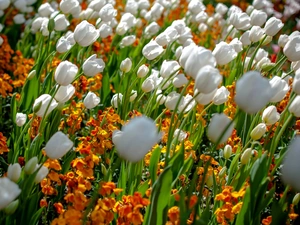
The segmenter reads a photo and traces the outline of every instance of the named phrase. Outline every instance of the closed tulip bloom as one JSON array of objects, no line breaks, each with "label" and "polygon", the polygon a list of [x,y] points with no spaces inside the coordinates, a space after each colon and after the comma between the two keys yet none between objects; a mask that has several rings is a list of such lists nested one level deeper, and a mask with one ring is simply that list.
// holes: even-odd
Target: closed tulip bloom
[{"label": "closed tulip bloom", "polygon": [[26,20],[24,16],[24,14],[18,14],[14,16],[13,19],[15,24],[23,24],[27,21]]},{"label": "closed tulip bloom", "polygon": [[232,147],[231,146],[227,144],[224,148],[224,151],[223,156],[225,159],[229,159],[231,157],[232,151]]},{"label": "closed tulip bloom", "polygon": [[16,122],[17,126],[21,127],[22,126],[26,123],[27,117],[27,115],[22,113],[17,113],[16,116]]},{"label": "closed tulip bloom", "polygon": [[63,31],[67,29],[67,28],[70,24],[68,20],[67,19],[64,14],[60,14],[56,16],[55,17],[54,19],[55,25],[54,29],[57,31]]},{"label": "closed tulip bloom", "polygon": [[295,76],[293,80],[292,88],[294,92],[298,95],[300,94],[300,69],[298,69],[295,74]]},{"label": "closed tulip bloom", "polygon": [[67,102],[74,94],[75,92],[75,87],[71,84],[70,84],[66,86],[60,86],[58,91],[56,93],[54,97],[58,102],[63,103]]},{"label": "closed tulip bloom", "polygon": [[93,77],[102,72],[103,72],[104,68],[105,68],[105,64],[103,60],[101,58],[97,58],[97,56],[98,55],[94,54],[87,59],[86,59],[82,66],[84,74],[89,77]]},{"label": "closed tulip bloom", "polygon": [[117,93],[119,94],[114,94],[112,97],[111,101],[111,105],[115,108],[118,108],[122,102],[123,96],[121,93]]},{"label": "closed tulip bloom", "polygon": [[228,8],[225,4],[221,3],[218,3],[216,6],[215,11],[220,14],[223,15],[225,15],[227,13],[228,9]]},{"label": "closed tulip bloom", "polygon": [[8,8],[10,4],[10,0],[1,0],[0,3],[0,10],[4,10]]},{"label": "closed tulip bloom", "polygon": [[81,8],[80,4],[78,0],[63,0],[61,1],[60,2],[60,10],[65,14],[70,14],[68,13],[72,14],[73,17],[78,18],[81,10]]},{"label": "closed tulip bloom", "polygon": [[243,49],[243,43],[237,38],[235,38],[229,43],[232,47],[233,45],[234,50],[238,53],[242,51]]},{"label": "closed tulip bloom", "polygon": [[149,67],[144,64],[142,65],[138,68],[137,75],[137,77],[141,78],[145,77],[148,73],[149,71]]},{"label": "closed tulip bloom", "polygon": [[269,82],[271,86],[273,94],[270,100],[270,102],[274,102],[275,103],[280,101],[284,98],[286,94],[289,90],[290,89],[288,83],[284,80],[277,76],[274,76]]},{"label": "closed tulip bloom", "polygon": [[87,109],[91,109],[95,107],[100,103],[100,99],[96,94],[92,92],[88,92],[88,93],[84,99],[84,105]]},{"label": "closed tulip bloom", "polygon": [[216,59],[218,65],[225,65],[230,62],[237,57],[238,54],[237,53],[232,45],[228,44],[227,43],[222,41],[223,42],[218,43],[215,48],[213,52],[213,54]]},{"label": "closed tulip bloom", "polygon": [[21,167],[19,163],[13,163],[15,164],[10,164],[7,171],[7,177],[12,181],[17,182],[20,177],[21,173]]},{"label": "closed tulip bloom", "polygon": [[174,42],[179,37],[178,32],[174,27],[170,26],[171,27],[166,28],[166,30],[158,35],[155,39],[158,44],[162,46],[165,46],[169,44]]},{"label": "closed tulip bloom", "polygon": [[174,133],[173,137],[176,138],[178,138],[179,143],[180,142],[184,140],[187,136],[187,133],[179,129],[176,129],[174,132]]},{"label": "closed tulip bloom", "polygon": [[92,44],[98,39],[99,35],[99,33],[97,29],[91,24],[85,20],[84,20],[76,26],[74,33],[74,38],[75,40],[80,46],[85,47],[86,47]]},{"label": "closed tulip bloom", "polygon": [[195,100],[200,104],[202,105],[206,105],[210,103],[213,99],[213,98],[215,95],[218,89],[217,88],[211,92],[207,94],[202,93],[198,94],[199,91],[196,89],[195,88],[194,95],[196,96]]},{"label": "closed tulip bloom", "polygon": [[164,51],[163,47],[158,44],[155,40],[151,40],[149,43],[144,46],[142,52],[143,56],[149,60],[152,60],[156,58],[164,52]]},{"label": "closed tulip bloom", "polygon": [[263,112],[262,117],[263,122],[267,124],[265,125],[272,125],[276,123],[279,119],[280,118],[280,114],[277,112],[277,108],[273,105],[270,105],[272,106],[268,106]]},{"label": "closed tulip bloom", "polygon": [[270,85],[268,79],[262,77],[260,73],[256,71],[249,71],[242,76],[236,83],[236,90],[235,101],[240,108],[247,113],[252,114],[257,112],[263,108],[270,100],[272,96],[272,90]]},{"label": "closed tulip bloom", "polygon": [[33,157],[29,160],[26,163],[24,168],[24,172],[29,175],[33,173],[34,173],[34,172],[36,168],[37,163],[38,165],[38,159],[35,155],[35,157]]},{"label": "closed tulip bloom", "polygon": [[257,26],[253,26],[250,31],[249,36],[250,41],[253,43],[260,41],[260,40],[263,36],[264,35],[264,31],[261,27]]},{"label": "closed tulip bloom", "polygon": [[51,5],[47,2],[45,3],[44,3],[38,8],[38,12],[40,16],[45,17],[49,17],[54,11],[54,10]]},{"label": "closed tulip bloom", "polygon": [[278,45],[282,48],[284,48],[284,47],[289,40],[289,36],[285,34],[281,34],[279,37],[278,41]]},{"label": "closed tulip bloom", "polygon": [[192,108],[193,109],[196,104],[196,102],[191,95],[187,94],[188,95],[184,96],[183,97],[182,105],[181,103],[178,107],[178,111],[181,112],[183,111],[185,113],[189,112]]},{"label": "closed tulip bloom", "polygon": [[[174,110],[177,104],[180,105],[182,105],[184,100],[183,97],[180,98],[180,94],[175,91],[174,91],[170,93],[169,93],[167,97],[165,102],[165,106],[170,110]],[[180,101],[178,104],[179,98],[180,100]]]},{"label": "closed tulip bloom", "polygon": [[296,96],[295,98],[290,105],[288,109],[290,113],[294,114],[295,117],[300,117],[300,95]]},{"label": "closed tulip bloom", "polygon": [[284,47],[283,52],[288,59],[288,60],[292,62],[299,61],[300,59],[300,36],[296,36],[289,40]]},{"label": "closed tulip bloom", "polygon": [[248,164],[252,156],[252,149],[250,148],[248,148],[242,153],[241,158],[241,164],[244,165]]},{"label": "closed tulip bloom", "polygon": [[155,123],[152,119],[151,119],[144,116],[140,117],[136,117],[132,119],[126,124],[122,127],[121,131],[114,131],[112,138],[112,140],[120,157],[131,162],[137,162],[143,159],[144,157],[153,146],[160,140],[161,136],[158,132]]},{"label": "closed tulip bloom", "polygon": [[215,105],[220,105],[225,103],[228,99],[230,92],[223,86],[219,88],[218,88],[212,100]]},{"label": "closed tulip bloom", "polygon": [[73,143],[63,132],[59,131],[58,131],[49,139],[45,147],[46,155],[51,159],[57,159],[61,158],[73,147]]},{"label": "closed tulip bloom", "polygon": [[261,123],[259,124],[251,131],[250,136],[252,139],[253,140],[258,140],[266,133],[267,129],[267,128],[265,123]]},{"label": "closed tulip bloom", "polygon": [[300,143],[300,137],[297,135],[291,142],[288,147],[285,157],[282,163],[281,175],[282,179],[285,184],[289,185],[297,191],[300,191],[300,176],[299,172],[300,168],[299,160],[300,156],[300,147],[299,149]]},{"label": "closed tulip bloom", "polygon": [[[47,167],[43,166],[38,170],[38,171],[35,178],[35,183],[37,184],[39,183],[48,175],[49,171]],[[37,170],[40,166],[38,163],[35,170]]]},{"label": "closed tulip bloom", "polygon": [[147,93],[155,89],[155,83],[153,79],[149,78],[148,78],[144,80],[142,84],[141,88],[143,92]]},{"label": "closed tulip bloom", "polygon": [[54,77],[56,82],[61,85],[63,86],[67,86],[68,85],[73,81],[78,71],[78,67],[74,64],[68,61],[62,61],[58,66],[55,71]]},{"label": "closed tulip bloom", "polygon": [[219,70],[209,65],[208,65],[201,68],[198,73],[195,80],[195,84],[194,89],[196,89],[201,93],[207,94],[212,92],[212,91],[216,89],[222,80],[222,76],[220,75]]},{"label": "closed tulip bloom", "polygon": [[179,88],[187,84],[188,82],[188,80],[185,75],[181,73],[182,74],[179,74],[174,78],[172,82],[174,86],[174,87]]},{"label": "closed tulip bloom", "polygon": [[248,30],[251,26],[250,21],[250,17],[245,13],[232,13],[229,18],[229,21],[236,29],[241,30]]},{"label": "closed tulip bloom", "polygon": [[284,25],[281,20],[276,18],[277,17],[270,17],[272,18],[268,19],[264,27],[265,33],[269,36],[275,36],[281,29]]},{"label": "closed tulip bloom", "polygon": [[2,177],[1,179],[0,177],[0,210],[4,209],[7,206],[17,198],[21,192],[21,190],[18,185],[6,177]]},{"label": "closed tulip bloom", "polygon": [[160,73],[161,77],[166,78],[170,77],[171,75],[174,76],[179,73],[180,66],[178,62],[174,60],[169,60],[171,61],[164,60],[161,66]]},{"label": "closed tulip bloom", "polygon": [[[208,138],[214,143],[217,144],[221,144],[227,141],[228,139],[231,135],[233,131],[234,127],[234,123],[232,123],[230,118],[229,118],[223,113],[216,113],[215,115],[214,113],[208,126],[207,133]],[[228,129],[227,128],[226,130],[227,126],[229,126]],[[230,127],[229,125],[230,123]],[[218,141],[219,139],[219,143]]]},{"label": "closed tulip bloom", "polygon": [[160,105],[164,104],[166,100],[166,96],[165,96],[162,94],[158,94],[156,98],[156,103]]},{"label": "closed tulip bloom", "polygon": [[123,60],[120,65],[120,70],[125,73],[127,73],[131,70],[132,64],[132,60],[131,62],[130,58],[127,58]]},{"label": "closed tulip bloom", "polygon": [[112,27],[107,24],[104,23],[100,26],[99,31],[99,36],[102,38],[106,38],[111,35],[112,35]]},{"label": "closed tulip bloom", "polygon": [[100,17],[102,21],[106,22],[110,22],[117,14],[117,10],[115,10],[112,4],[105,4],[107,5],[103,6],[99,12],[99,17]]},{"label": "closed tulip bloom", "polygon": [[241,35],[240,40],[242,42],[243,46],[247,46],[251,44],[250,37],[250,31],[249,30],[245,32]]},{"label": "closed tulip bloom", "polygon": [[56,47],[56,51],[60,53],[64,53],[71,49],[73,46],[66,37],[62,36],[57,42]]},{"label": "closed tulip bloom", "polygon": [[124,47],[132,45],[135,41],[136,40],[136,36],[134,35],[130,35],[125,37],[124,37],[121,42],[120,45],[122,47]]},{"label": "closed tulip bloom", "polygon": [[265,23],[267,18],[267,14],[264,12],[260,10],[254,9],[251,14],[250,17],[250,21],[251,25],[256,26],[260,26],[260,27]]},{"label": "closed tulip bloom", "polygon": [[136,99],[137,95],[137,91],[136,90],[132,90],[131,93],[129,100],[131,102],[132,102]]},{"label": "closed tulip bloom", "polygon": [[[45,113],[47,108],[48,108],[47,112],[45,116],[47,116],[49,114],[57,107],[58,103],[48,94],[43,94],[35,100],[33,106],[33,110],[37,112],[35,112],[37,116],[42,117],[43,117]],[[52,99],[52,101],[50,100]],[[49,102],[51,101],[51,103]],[[48,104],[50,103],[50,105]],[[49,105],[49,108],[48,106]]]}]

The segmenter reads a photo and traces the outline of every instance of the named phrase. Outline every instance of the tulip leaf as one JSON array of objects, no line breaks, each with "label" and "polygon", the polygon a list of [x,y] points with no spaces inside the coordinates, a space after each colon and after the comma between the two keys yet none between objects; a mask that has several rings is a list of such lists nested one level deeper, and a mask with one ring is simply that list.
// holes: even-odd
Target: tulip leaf
[{"label": "tulip leaf", "polygon": [[43,207],[41,208],[37,211],[36,212],[32,217],[29,223],[25,222],[27,224],[35,225],[40,223],[38,223],[38,222],[41,217],[42,212],[46,209]]},{"label": "tulip leaf", "polygon": [[236,222],[235,224],[239,225],[241,224],[245,225],[249,225],[251,220],[249,206],[250,208],[250,189],[249,186],[246,190],[246,192],[243,200],[243,204],[241,209],[237,217]]},{"label": "tulip leaf", "polygon": [[157,176],[157,171],[159,159],[160,157],[161,149],[162,148],[158,147],[154,149],[151,155],[149,168],[150,176],[152,183],[156,180]]}]

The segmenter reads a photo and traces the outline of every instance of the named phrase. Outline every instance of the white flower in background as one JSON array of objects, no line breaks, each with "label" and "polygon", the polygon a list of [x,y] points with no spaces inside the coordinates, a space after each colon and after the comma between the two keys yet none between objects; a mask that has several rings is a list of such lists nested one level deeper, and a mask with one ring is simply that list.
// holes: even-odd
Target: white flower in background
[{"label": "white flower in background", "polygon": [[241,41],[237,38],[235,38],[228,44],[232,46],[233,46],[234,50],[238,53],[242,51],[243,49],[243,45]]},{"label": "white flower in background", "polygon": [[288,109],[290,113],[293,113],[295,117],[300,117],[300,95],[297,95],[290,105]]},{"label": "white flower in background", "polygon": [[55,71],[54,77],[56,82],[61,85],[64,86],[66,86],[70,84],[74,79],[78,71],[78,67],[74,64],[70,62],[65,60],[65,61],[60,62],[58,66]]},{"label": "white flower in background", "polygon": [[8,8],[10,4],[10,0],[1,0],[0,3],[0,10],[4,10]]},{"label": "white flower in background", "polygon": [[171,75],[174,76],[178,74],[180,67],[179,63],[178,62],[174,60],[169,60],[171,61],[164,60],[161,66],[160,73],[161,77],[165,78],[169,78]]},{"label": "white flower in background", "polygon": [[151,40],[149,43],[144,46],[142,52],[143,56],[149,60],[152,60],[156,58],[164,52],[164,51],[163,47],[158,44],[155,40]]},{"label": "white flower in background", "polygon": [[251,20],[250,21],[251,25],[256,26],[260,26],[260,27],[266,22],[267,18],[267,14],[264,12],[260,10],[254,9],[251,14],[250,17]]},{"label": "white flower in background", "polygon": [[165,96],[162,94],[158,94],[156,98],[156,100],[157,104],[161,105],[164,104],[166,100],[166,96]]},{"label": "white flower in background", "polygon": [[[221,114],[215,113],[217,114],[213,114],[213,115],[208,126],[207,133],[208,138],[214,143],[222,144],[223,143],[227,141],[227,140],[231,135],[233,131],[234,127],[234,123],[232,123],[231,119],[227,117],[224,113],[219,113]],[[228,128],[228,129],[225,128],[229,127]],[[219,139],[219,143],[218,141]]]},{"label": "white flower in background", "polygon": [[276,18],[277,17],[272,17],[268,19],[264,27],[265,33],[266,34],[269,36],[275,36],[281,29],[284,25],[281,20]]},{"label": "white flower in background", "polygon": [[262,77],[260,73],[256,71],[249,71],[242,76],[236,83],[236,90],[235,101],[240,108],[247,113],[252,114],[257,112],[263,108],[270,100],[272,96],[272,89],[267,78]]},{"label": "white flower in background", "polygon": [[13,19],[15,24],[24,24],[26,20],[25,19],[24,14],[18,14],[14,16]]},{"label": "white flower in background", "polygon": [[130,58],[127,58],[123,60],[120,65],[120,70],[125,73],[127,73],[131,70],[132,64],[132,62]]},{"label": "white flower in background", "polygon": [[133,0],[127,0],[126,3],[125,8],[125,12],[131,13],[132,14],[136,16],[137,15],[139,6],[137,1]]},{"label": "white flower in background", "polygon": [[212,53],[216,59],[217,64],[220,65],[225,65],[227,64],[237,57],[238,54],[237,53],[232,45],[228,44],[227,43],[222,41],[223,42],[218,43]]},{"label": "white flower in background", "polygon": [[144,64],[142,65],[138,68],[137,75],[137,77],[141,78],[145,77],[148,73],[149,71],[149,67]]},{"label": "white flower in background", "polygon": [[280,118],[280,114],[277,112],[277,108],[273,105],[270,105],[272,106],[268,106],[263,112],[262,117],[263,122],[267,124],[268,125],[272,125],[276,123],[279,119]]},{"label": "white flower in background", "polygon": [[102,23],[99,29],[99,36],[102,38],[106,38],[111,35],[112,35],[113,32],[112,27],[105,23]]},{"label": "white flower in background", "polygon": [[[43,166],[42,166],[39,164],[37,164],[35,170],[35,171],[38,170],[38,171],[35,178],[35,183],[37,184],[39,183],[48,175],[49,171],[47,167]],[[40,165],[41,167],[39,170]]]},{"label": "white flower in background", "polygon": [[232,152],[232,147],[231,146],[227,144],[224,148],[224,150],[223,157],[228,160],[231,156]]},{"label": "white flower in background", "polygon": [[181,142],[187,137],[187,133],[182,130],[178,129],[177,128],[174,132],[174,133],[173,137],[176,138],[178,138],[178,141]]},{"label": "white flower in background", "polygon": [[195,88],[194,95],[196,96],[195,100],[200,104],[202,105],[206,105],[210,103],[213,99],[218,89],[217,88],[215,89],[211,92],[206,94],[202,93],[198,94],[200,92],[196,89]]},{"label": "white flower in background", "polygon": [[229,17],[234,13],[242,13],[243,12],[241,8],[235,5],[231,5],[228,11],[227,12],[228,17]]},{"label": "white flower in background", "polygon": [[252,140],[256,141],[254,140],[259,140],[266,132],[267,131],[267,127],[265,123],[261,123],[259,124],[251,131],[250,136],[252,139]]},{"label": "white flower in background", "polygon": [[116,8],[115,10],[112,4],[105,4],[107,5],[103,6],[99,12],[99,17],[100,17],[102,21],[106,22],[110,22],[115,16],[116,18],[117,12]]},{"label": "white flower in background", "polygon": [[118,108],[122,102],[123,96],[121,93],[118,93],[113,95],[111,100],[111,104],[114,108]]},{"label": "white flower in background", "polygon": [[15,164],[10,164],[7,171],[7,176],[11,181],[16,182],[17,182],[20,177],[21,173],[21,167],[19,163],[13,163]]},{"label": "white flower in background", "polygon": [[228,9],[228,8],[225,4],[221,3],[218,3],[215,8],[215,11],[221,15],[225,15],[227,13]]},{"label": "white flower in background", "polygon": [[198,26],[198,30],[201,32],[204,32],[208,30],[208,26],[204,23],[200,23]]},{"label": "white flower in background", "polygon": [[230,25],[231,23],[236,29],[241,30],[248,30],[251,26],[250,22],[250,18],[247,14],[243,12],[244,13],[232,13],[229,18]]},{"label": "white flower in background", "polygon": [[149,12],[145,15],[145,19],[149,21],[150,20],[155,21],[159,19],[161,17],[164,10],[164,7],[160,4],[157,2],[155,2],[152,6]]},{"label": "white flower in background", "polygon": [[179,59],[180,66],[181,65],[184,69],[185,73],[195,79],[198,73],[201,68],[208,65],[212,67],[216,66],[216,60],[211,51],[202,47],[197,46],[193,44],[183,48],[182,53]]},{"label": "white flower in background", "polygon": [[54,23],[55,23],[54,29],[57,31],[63,31],[67,29],[67,28],[70,24],[68,20],[67,19],[64,14],[58,14],[60,15],[56,15],[54,19]]},{"label": "white flower in background", "polygon": [[153,146],[160,140],[161,136],[158,132],[155,123],[152,119],[151,119],[144,116],[140,117],[136,117],[132,119],[126,124],[122,127],[121,131],[114,131],[112,138],[112,140],[120,157],[131,162],[137,162],[143,159],[144,157]]},{"label": "white flower in background", "polygon": [[240,160],[242,165],[244,165],[248,164],[252,156],[252,149],[250,148],[248,148],[242,153],[241,158]]},{"label": "white flower in background", "polygon": [[159,32],[160,26],[155,22],[150,23],[145,29],[144,32],[146,38],[150,38]]},{"label": "white flower in background", "polygon": [[300,59],[300,35],[298,36],[292,38],[292,39],[290,38],[288,42],[285,45],[283,49],[284,56],[285,55],[288,59],[288,60],[292,62],[299,61]]},{"label": "white flower in background", "polygon": [[26,11],[26,7],[27,3],[26,0],[17,0],[13,2],[13,4],[16,8],[17,9],[21,11],[21,12],[25,12]]},{"label": "white flower in background", "polygon": [[16,122],[17,126],[21,127],[22,126],[26,123],[27,117],[27,115],[23,113],[17,113],[16,116]]},{"label": "white flower in background", "polygon": [[95,107],[100,103],[100,99],[96,94],[92,92],[88,92],[88,93],[84,99],[84,105],[87,109],[91,109]]},{"label": "white flower in background", "polygon": [[182,105],[181,103],[178,107],[178,111],[181,112],[183,111],[185,113],[189,112],[192,108],[193,109],[196,104],[196,102],[191,95],[187,94],[188,95],[181,97],[183,98]]},{"label": "white flower in background", "polygon": [[245,32],[241,35],[241,36],[239,40],[242,42],[243,46],[247,46],[251,44],[250,37],[250,32],[249,30]]},{"label": "white flower in background", "polygon": [[61,11],[65,14],[73,14],[71,15],[75,18],[78,18],[81,11],[81,7],[79,1],[77,0],[62,0],[59,5]]},{"label": "white flower in background", "polygon": [[136,90],[132,90],[130,96],[129,101],[132,102],[136,99],[137,95],[137,91]]},{"label": "white flower in background", "polygon": [[278,41],[278,45],[282,48],[284,48],[284,47],[289,40],[289,36],[285,34],[281,34],[279,37]]},{"label": "white flower in background", "polygon": [[51,14],[55,11],[52,7],[47,1],[46,3],[44,3],[38,8],[38,12],[40,16],[45,17],[50,17]]},{"label": "white flower in background", "polygon": [[197,14],[202,11],[206,10],[206,8],[204,4],[203,5],[202,1],[196,0],[191,0],[188,5],[188,10],[193,14]]},{"label": "white flower in background", "polygon": [[178,37],[178,32],[174,27],[170,26],[165,29],[167,30],[165,30],[156,37],[155,40],[158,44],[164,47],[165,46],[169,44],[174,42]]},{"label": "white flower in background", "polygon": [[94,26],[85,20],[84,20],[76,26],[74,33],[74,39],[80,46],[85,47],[86,47],[92,44],[98,39],[99,35],[99,33]]},{"label": "white flower in background", "polygon": [[[180,94],[175,91],[171,92],[167,95],[165,102],[165,106],[170,110],[174,110],[177,104],[179,105],[178,106],[182,105],[184,101],[183,97],[180,97]],[[180,102],[178,103],[178,102],[180,98]]]},{"label": "white flower in background", "polygon": [[174,87],[179,88],[187,84],[188,82],[188,80],[185,75],[181,73],[182,74],[179,74],[175,77],[174,78],[172,82],[174,86]]},{"label": "white flower in background", "polygon": [[253,43],[260,41],[261,39],[264,35],[264,30],[259,26],[253,26],[250,31],[249,36],[250,41]]},{"label": "white flower in background", "polygon": [[21,192],[21,190],[18,185],[6,177],[2,177],[1,179],[0,177],[0,210],[4,209],[7,206],[17,198]]},{"label": "white flower in background", "polygon": [[282,163],[281,175],[282,179],[285,184],[289,185],[297,191],[300,191],[300,178],[299,174],[300,166],[299,162],[300,152],[300,147],[299,149],[300,143],[300,137],[297,135],[291,142],[288,147],[285,157]]},{"label": "white flower in background", "polygon": [[195,81],[194,89],[196,89],[201,93],[207,94],[212,92],[212,91],[216,89],[222,80],[222,77],[218,69],[213,67],[209,65],[202,67],[198,72]]},{"label": "white flower in background", "polygon": [[150,78],[146,78],[143,82],[141,88],[143,92],[147,93],[153,91],[155,88],[155,84],[154,80]]},{"label": "white flower in background", "polygon": [[218,88],[212,100],[215,105],[220,105],[225,103],[228,99],[230,92],[225,88],[227,87],[221,86],[223,87]]},{"label": "white flower in background", "polygon": [[104,68],[105,68],[105,64],[103,60],[101,58],[97,58],[97,56],[96,54],[92,54],[88,59],[87,58],[83,64],[82,68],[85,75],[89,77],[93,77],[97,75],[99,73],[103,72]]},{"label": "white flower in background", "polygon": [[[74,94],[75,92],[75,87],[71,84],[70,84],[66,86],[60,86],[54,97],[58,102],[63,103],[67,102]],[[56,89],[58,86],[57,84]]]},{"label": "white flower in background", "polygon": [[123,47],[129,46],[133,44],[135,42],[136,38],[136,36],[134,35],[130,35],[125,37],[121,40],[120,46]]},{"label": "white flower in background", "polygon": [[69,40],[64,36],[63,36],[59,38],[56,45],[56,51],[60,53],[64,53],[71,49],[73,46]]},{"label": "white flower in background", "polygon": [[93,0],[89,2],[88,8],[90,8],[94,10],[94,11],[98,11],[98,13],[101,9],[101,8],[105,6],[106,2],[107,1],[97,0]]},{"label": "white flower in background", "polygon": [[[33,106],[33,110],[36,114],[37,116],[42,117],[43,117],[45,113],[47,108],[48,108],[46,116],[49,114],[57,107],[58,103],[53,99],[52,98],[51,95],[47,94],[43,94],[35,100]],[[52,99],[52,101],[50,100]],[[48,106],[49,104],[49,108]],[[51,101],[51,104],[50,102]]]},{"label": "white flower in background", "polygon": [[284,80],[277,76],[274,76],[269,82],[271,86],[273,94],[270,100],[270,102],[274,102],[275,103],[280,101],[284,98],[286,94],[289,90],[290,89],[288,83]]},{"label": "white flower in background", "polygon": [[50,138],[46,144],[45,148],[46,154],[50,159],[58,159],[63,157],[73,146],[73,142],[69,139],[67,135],[60,131],[58,131]]}]

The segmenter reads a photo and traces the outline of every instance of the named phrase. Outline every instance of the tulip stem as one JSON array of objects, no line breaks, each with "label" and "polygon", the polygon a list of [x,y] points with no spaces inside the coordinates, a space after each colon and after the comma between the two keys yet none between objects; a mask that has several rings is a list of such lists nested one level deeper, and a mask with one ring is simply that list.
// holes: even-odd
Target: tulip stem
[{"label": "tulip stem", "polygon": [[234,25],[226,35],[224,39],[224,41],[225,43],[227,39],[234,29]]},{"label": "tulip stem", "polygon": [[256,55],[263,42],[264,42],[267,37],[267,35],[264,35],[263,39],[260,41],[253,54],[249,62],[247,69],[247,71],[250,71],[252,67],[253,62]]}]

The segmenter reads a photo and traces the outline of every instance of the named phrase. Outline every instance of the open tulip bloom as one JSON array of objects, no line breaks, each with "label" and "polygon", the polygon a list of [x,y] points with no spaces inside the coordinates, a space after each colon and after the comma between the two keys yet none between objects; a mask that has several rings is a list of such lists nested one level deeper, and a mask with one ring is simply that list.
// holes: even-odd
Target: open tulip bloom
[{"label": "open tulip bloom", "polygon": [[0,0],[0,220],[0,224],[18,225],[37,224],[44,225],[95,224],[173,225],[177,224],[242,225],[299,224],[300,178],[299,172],[300,88],[300,38],[299,1],[249,0],[245,1],[153,0],[56,0],[48,1],[26,0]]}]

